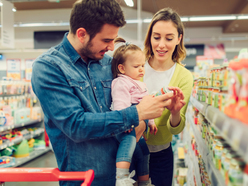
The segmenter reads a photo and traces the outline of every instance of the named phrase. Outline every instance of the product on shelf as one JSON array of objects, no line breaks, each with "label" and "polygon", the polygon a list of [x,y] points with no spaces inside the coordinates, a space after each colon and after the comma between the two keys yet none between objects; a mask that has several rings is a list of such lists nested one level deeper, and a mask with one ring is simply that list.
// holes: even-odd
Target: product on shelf
[{"label": "product on shelf", "polygon": [[[198,158],[200,180],[196,174],[195,178],[197,185],[207,185],[209,184],[207,180],[211,181],[210,185],[244,186],[248,186],[248,160],[247,155],[248,149],[246,141],[247,141],[247,127],[244,123],[248,124],[248,54],[247,50],[244,50],[239,53],[245,52],[246,59],[242,57],[242,55],[235,59],[218,66],[212,67],[209,76],[195,79],[194,83],[194,87],[187,112],[186,117],[187,122],[184,131],[190,132],[191,131],[195,137],[191,139],[191,142],[193,153],[188,150],[190,157],[193,155]],[[187,164],[193,164],[193,167],[197,167],[194,158],[188,158],[191,161]],[[198,172],[198,168],[192,168],[197,172]],[[186,136],[192,136],[189,132]]]},{"label": "product on shelf", "polygon": [[34,149],[33,150],[35,139],[31,138],[28,142],[29,148],[29,152],[32,152]]},{"label": "product on shelf", "polygon": [[224,150],[222,149],[229,149],[231,148],[224,140],[216,139],[215,138],[214,154],[214,161],[215,159],[214,163],[215,167],[219,170],[221,170],[222,158]]},{"label": "product on shelf", "polygon": [[168,87],[164,87],[162,88],[158,91],[158,92],[153,95],[156,96],[157,96],[171,92],[173,92],[171,89],[170,91]]},{"label": "product on shelf", "polygon": [[42,116],[42,111],[41,107],[35,107],[31,108],[31,119],[36,120],[41,120]]},{"label": "product on shelf", "polygon": [[180,186],[184,186],[184,185],[187,181],[187,174],[188,168],[185,168],[181,167],[177,169],[176,174],[177,179],[176,180],[178,185]]},{"label": "product on shelf", "polygon": [[0,168],[4,168],[11,167],[14,165],[15,165],[15,159],[16,158],[7,156],[4,156],[0,157]]},{"label": "product on shelf", "polygon": [[30,121],[30,108],[19,108],[21,109],[14,110],[14,114],[15,124],[24,123],[28,121]]},{"label": "product on shelf", "polygon": [[17,158],[20,158],[29,156],[29,145],[27,140],[25,138],[20,144],[16,145],[13,146],[15,150],[13,156]]},{"label": "product on shelf", "polygon": [[4,126],[7,122],[6,116],[5,116],[4,112],[0,110],[0,126]]},{"label": "product on shelf", "polygon": [[229,97],[227,103],[227,104],[224,109],[224,112],[230,117],[235,118],[236,114],[235,111],[238,104],[238,101],[239,97],[238,97],[240,89],[241,82],[241,78],[237,71],[242,69],[241,63],[238,62],[240,61],[234,60],[229,63],[229,67],[231,70],[230,72],[231,76],[229,88]]},{"label": "product on shelf", "polygon": [[231,162],[231,161],[233,158],[237,158],[239,157],[236,152],[231,149],[228,149],[225,155],[225,157],[223,157],[222,162],[222,167],[221,172],[225,180],[225,184],[228,185],[229,183],[229,173]]},{"label": "product on shelf", "polygon": [[194,124],[198,125],[196,124],[198,124],[198,120],[199,110],[195,108],[194,109]]},{"label": "product on shelf", "polygon": [[244,171],[244,180],[243,178],[244,184],[243,183],[244,186],[248,185],[248,164],[247,164]]},{"label": "product on shelf", "polygon": [[[37,99],[31,88],[31,83],[23,81],[15,81],[5,78],[0,83],[0,167],[9,167],[16,166],[14,157],[20,158],[29,156],[29,153],[33,151],[33,145],[37,149],[44,149],[37,152],[42,154],[49,149],[44,148],[44,143],[42,140],[32,139],[39,136],[44,132],[44,128],[36,128],[42,124],[41,122],[43,115],[41,107],[37,103]],[[19,165],[26,162],[30,158],[22,158],[24,159],[19,159],[18,164]],[[35,127],[23,128],[25,126],[35,124]],[[6,159],[1,162],[1,157]],[[6,156],[15,156],[6,158]]]},{"label": "product on shelf", "polygon": [[242,186],[243,184],[243,176],[244,172],[245,164],[241,158],[233,158],[231,161],[231,162],[228,173],[229,178],[229,182],[228,185],[233,186],[233,185],[238,186]]},{"label": "product on shelf", "polygon": [[37,150],[38,149],[45,149],[46,147],[45,142],[46,141],[42,140],[35,139],[35,140],[33,148]]},{"label": "product on shelf", "polygon": [[239,120],[245,122],[243,123],[248,123],[248,119],[247,115],[248,111],[248,59],[241,59],[240,62],[241,66],[243,67],[241,72],[240,73],[242,77],[242,84],[240,90],[238,103],[236,109],[236,116]]},{"label": "product on shelf", "polygon": [[1,156],[11,156],[13,154],[14,150],[14,148],[12,147],[8,147],[4,149],[1,151]]}]

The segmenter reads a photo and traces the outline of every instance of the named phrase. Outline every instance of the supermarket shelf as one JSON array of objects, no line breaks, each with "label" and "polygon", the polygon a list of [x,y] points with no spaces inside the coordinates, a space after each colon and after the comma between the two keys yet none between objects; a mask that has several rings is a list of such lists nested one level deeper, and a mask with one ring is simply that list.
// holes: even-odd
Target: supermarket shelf
[{"label": "supermarket shelf", "polygon": [[38,123],[42,121],[43,120],[30,120],[30,121],[23,123],[16,124],[12,125],[4,126],[0,127],[0,132],[12,129],[26,126]]},{"label": "supermarket shelf", "polygon": [[223,137],[242,158],[248,163],[248,143],[247,145],[248,137],[248,125],[243,123],[236,119],[231,118],[226,115],[218,109],[211,106],[208,106],[205,117],[218,131]]},{"label": "supermarket shelf", "polygon": [[25,94],[0,94],[0,97],[10,97],[19,96],[23,96]]},{"label": "supermarket shelf", "polygon": [[17,167],[25,163],[26,163],[31,160],[42,155],[43,154],[49,152],[51,149],[48,147],[47,147],[44,149],[35,150],[29,154],[29,156],[22,158],[16,158],[16,162],[14,166],[12,167]]},{"label": "supermarket shelf", "polygon": [[190,123],[190,125],[192,128],[198,148],[207,167],[206,166],[208,174],[211,179],[212,183],[212,185],[221,186],[225,186],[225,183],[223,178],[219,170],[216,169],[211,159],[211,154],[210,156],[209,150],[204,140],[201,136],[201,134],[199,130],[195,124],[193,123],[193,119],[191,115],[188,112],[187,114],[187,118]]},{"label": "supermarket shelf", "polygon": [[208,107],[208,104],[204,102],[199,101],[195,98],[191,96],[190,99],[190,101],[194,106],[195,107],[203,114],[205,115],[207,107]]},{"label": "supermarket shelf", "polygon": [[[186,157],[188,166],[190,171],[191,169],[193,173],[194,170],[194,173],[196,180],[197,185],[201,186],[199,185],[201,185],[201,181],[199,167],[198,161],[191,148],[191,146],[190,146],[187,153]],[[191,175],[190,176],[193,181],[193,176],[190,172]]]},{"label": "supermarket shelf", "polygon": [[191,150],[193,149],[189,150],[189,155],[191,159],[192,163],[193,161],[193,166],[192,164],[195,174],[195,176],[197,185],[201,186],[199,185],[201,185],[201,181],[199,167],[198,161],[196,156],[195,156],[193,151]]},{"label": "supermarket shelf", "polygon": [[248,137],[248,124],[245,124],[236,119],[231,118],[226,115],[221,111],[218,109],[212,106],[208,105],[204,102],[201,102],[197,100],[193,97],[191,95],[190,101],[206,118],[218,131],[223,137],[242,158],[243,158],[246,163],[248,163],[248,143],[247,145]]},{"label": "supermarket shelf", "polygon": [[44,134],[44,129],[42,128],[40,128],[35,131],[33,131],[29,134],[24,136],[18,137],[17,137],[11,141],[4,142],[1,146],[0,144],[0,150],[1,150],[14,145],[19,143],[23,140],[25,139],[28,140],[32,138],[36,137],[42,134],[43,132]]},{"label": "supermarket shelf", "polygon": [[[183,139],[184,139],[186,144],[188,147],[187,153],[185,155],[185,161],[189,169],[188,171],[187,184],[194,183],[194,179],[193,176],[195,176],[197,186],[203,185],[201,183],[201,181],[199,167],[198,161],[197,158],[194,153],[191,146],[191,142],[190,129],[192,129],[193,128],[188,128],[186,127],[187,132],[185,133],[183,133]],[[188,119],[187,117],[187,123],[188,121],[189,123]]]},{"label": "supermarket shelf", "polygon": [[198,129],[197,125],[194,124],[192,116],[188,113],[187,112],[187,116],[186,114],[187,119],[189,122],[195,137],[196,143],[197,141],[199,151],[200,151],[203,158],[204,159],[206,158],[209,153],[209,150],[206,144],[202,138],[201,133],[202,132]]}]

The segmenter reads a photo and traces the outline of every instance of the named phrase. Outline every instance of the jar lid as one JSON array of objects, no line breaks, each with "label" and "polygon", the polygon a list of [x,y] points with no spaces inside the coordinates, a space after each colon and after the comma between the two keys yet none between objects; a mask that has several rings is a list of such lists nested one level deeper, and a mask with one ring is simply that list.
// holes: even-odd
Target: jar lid
[{"label": "jar lid", "polygon": [[244,169],[245,165],[246,165],[244,161],[239,157],[236,157],[232,159],[231,162],[232,165],[238,167],[236,168]]},{"label": "jar lid", "polygon": [[223,149],[223,154],[226,154],[231,151],[231,147],[229,145],[227,146]]},{"label": "jar lid", "polygon": [[216,145],[217,146],[223,147],[224,146],[221,140],[217,139],[215,139]]},{"label": "jar lid", "polygon": [[219,135],[215,135],[214,138],[214,140],[222,140],[223,142],[224,138],[223,137]]},{"label": "jar lid", "polygon": [[237,153],[235,151],[231,150],[228,152],[227,152],[226,156],[229,160],[230,159],[234,157],[239,157]]}]

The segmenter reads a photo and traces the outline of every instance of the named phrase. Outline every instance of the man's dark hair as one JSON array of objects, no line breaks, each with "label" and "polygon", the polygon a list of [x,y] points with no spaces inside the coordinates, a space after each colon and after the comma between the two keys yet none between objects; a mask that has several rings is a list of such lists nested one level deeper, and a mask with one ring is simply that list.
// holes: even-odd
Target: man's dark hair
[{"label": "man's dark hair", "polygon": [[76,30],[79,28],[85,28],[87,32],[90,36],[90,39],[94,38],[94,37],[97,33],[101,31],[103,25],[106,24],[110,24],[115,26],[120,27],[124,26],[126,23],[123,13],[120,6],[116,0],[79,0],[74,3],[71,13],[70,20],[70,32],[74,34],[76,34]]}]

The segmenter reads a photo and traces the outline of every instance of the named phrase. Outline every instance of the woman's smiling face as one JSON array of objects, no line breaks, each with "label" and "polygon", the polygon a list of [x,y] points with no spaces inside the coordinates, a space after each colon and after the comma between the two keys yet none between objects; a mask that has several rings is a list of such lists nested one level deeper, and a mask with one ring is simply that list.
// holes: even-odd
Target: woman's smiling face
[{"label": "woman's smiling face", "polygon": [[172,55],[175,49],[176,45],[180,44],[181,36],[179,38],[179,34],[177,30],[177,29],[172,21],[159,21],[155,23],[152,29],[151,39],[151,43],[152,49],[154,56],[155,59],[159,61],[164,62],[168,61],[168,62],[172,60]]}]

